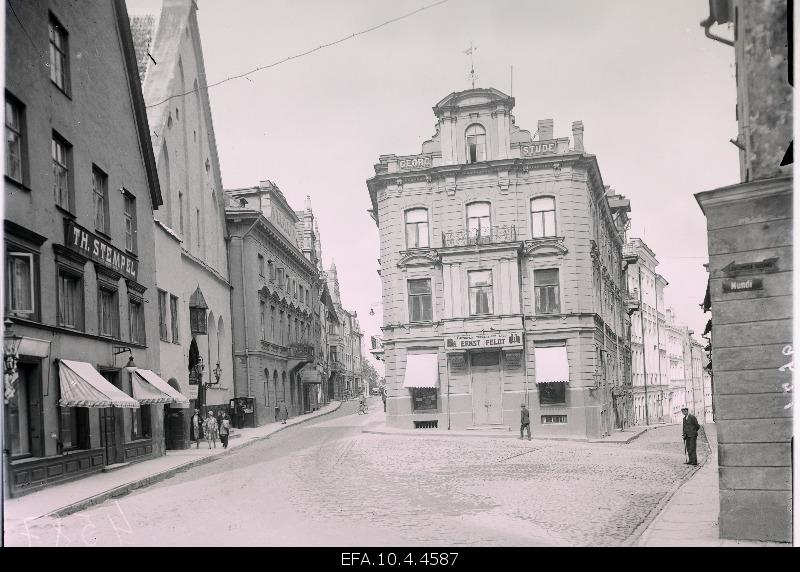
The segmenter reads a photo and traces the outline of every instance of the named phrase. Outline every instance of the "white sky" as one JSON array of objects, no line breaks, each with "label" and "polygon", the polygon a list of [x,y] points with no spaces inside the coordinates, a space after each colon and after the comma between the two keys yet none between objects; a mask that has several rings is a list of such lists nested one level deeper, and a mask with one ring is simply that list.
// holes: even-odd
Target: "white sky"
[{"label": "white sky", "polygon": [[[264,178],[277,183],[295,209],[301,209],[308,193],[319,223],[325,267],[335,258],[344,306],[357,311],[368,346],[370,334],[379,334],[381,286],[376,270],[379,251],[377,227],[366,212],[371,206],[365,182],[381,154],[414,154],[434,132],[435,119],[431,107],[447,94],[468,88],[469,58],[462,53],[473,41],[478,87],[494,87],[508,94],[512,64],[516,125],[535,132],[538,119],[554,118],[556,137],[571,137],[571,121],[584,121],[586,151],[596,154],[605,183],[631,200],[632,237],[642,237],[659,258],[658,271],[667,279],[666,302],[699,337],[708,318],[698,307],[705,293],[707,252],[705,221],[693,193],[739,182],[737,149],[727,140],[736,136],[734,49],[706,38],[698,23],[709,15],[705,0],[480,0],[450,0],[444,4],[343,43],[209,90],[224,187],[252,186]],[[196,0],[208,83],[271,63],[362,30],[429,4],[434,0],[353,0],[321,1],[279,0]],[[158,10],[160,0],[128,0],[130,13]]]}]

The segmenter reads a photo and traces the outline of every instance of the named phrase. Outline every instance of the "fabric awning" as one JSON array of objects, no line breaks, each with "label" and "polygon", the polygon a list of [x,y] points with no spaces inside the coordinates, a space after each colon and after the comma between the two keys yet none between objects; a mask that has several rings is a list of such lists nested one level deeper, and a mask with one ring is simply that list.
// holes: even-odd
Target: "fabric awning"
[{"label": "fabric awning", "polygon": [[434,353],[429,353],[425,354],[408,354],[403,387],[408,388],[432,388],[438,386],[438,354]]},{"label": "fabric awning", "polygon": [[172,402],[173,398],[156,388],[147,380],[138,374],[139,370],[137,368],[137,375],[132,375],[131,380],[133,397],[141,404],[146,405]]},{"label": "fabric awning", "polygon": [[555,347],[535,347],[535,367],[536,383],[567,383],[569,380],[569,369],[566,346],[559,346]]},{"label": "fabric awning", "polygon": [[59,375],[61,398],[58,404],[63,407],[79,407],[102,408],[110,407],[131,408],[140,408],[139,402],[126,394],[116,387],[106,379],[89,363],[69,360],[60,360]]},{"label": "fabric awning", "polygon": [[171,386],[151,370],[143,369],[136,369],[136,377],[140,377],[153,388],[166,396],[169,401],[152,401],[149,403],[160,403],[164,402],[171,403],[173,408],[189,408],[189,398],[185,396]]}]

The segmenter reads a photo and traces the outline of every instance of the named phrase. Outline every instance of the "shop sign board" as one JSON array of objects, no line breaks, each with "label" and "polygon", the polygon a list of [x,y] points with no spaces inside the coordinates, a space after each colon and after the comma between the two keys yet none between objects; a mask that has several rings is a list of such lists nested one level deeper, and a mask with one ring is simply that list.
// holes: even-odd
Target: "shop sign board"
[{"label": "shop sign board", "polygon": [[195,384],[191,385],[188,385],[188,393],[187,397],[190,399],[198,399],[198,393],[199,385]]},{"label": "shop sign board", "polygon": [[739,292],[744,291],[763,290],[763,282],[762,278],[743,278],[741,279],[724,279],[722,285],[723,293]]},{"label": "shop sign board", "polygon": [[417,155],[419,156],[402,157],[398,159],[398,168],[401,170],[427,169],[432,167],[432,156],[428,155]]},{"label": "shop sign board", "polygon": [[522,331],[507,331],[503,332],[497,332],[466,334],[445,337],[445,347],[446,351],[460,351],[480,349],[522,349]]},{"label": "shop sign board", "polygon": [[113,270],[128,279],[137,281],[138,261],[126,253],[113,246],[106,240],[102,238],[72,221],[65,221],[65,246],[70,250],[77,252],[85,257]]},{"label": "shop sign board", "polygon": [[540,141],[531,143],[520,144],[520,154],[522,158],[547,154],[553,154],[558,152],[558,140],[548,140],[544,141]]}]

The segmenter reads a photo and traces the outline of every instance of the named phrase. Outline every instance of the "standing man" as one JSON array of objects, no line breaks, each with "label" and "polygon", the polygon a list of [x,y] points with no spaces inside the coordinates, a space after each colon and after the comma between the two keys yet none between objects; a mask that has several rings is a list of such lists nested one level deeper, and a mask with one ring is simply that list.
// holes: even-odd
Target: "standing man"
[{"label": "standing man", "polygon": [[524,439],[523,438],[523,431],[527,429],[527,438],[530,442],[531,438],[530,421],[530,415],[529,411],[524,403],[521,406],[521,419],[520,436],[520,440]]},{"label": "standing man", "polygon": [[199,409],[194,409],[194,413],[191,419],[190,425],[191,433],[191,440],[196,442],[197,448],[199,448],[199,443],[202,436],[202,431],[203,423],[202,419],[200,415]]},{"label": "standing man", "polygon": [[696,445],[698,430],[700,426],[695,416],[689,413],[688,407],[683,407],[682,412],[684,416],[683,421],[683,437],[686,451],[688,456],[688,461],[684,464],[697,465]]}]

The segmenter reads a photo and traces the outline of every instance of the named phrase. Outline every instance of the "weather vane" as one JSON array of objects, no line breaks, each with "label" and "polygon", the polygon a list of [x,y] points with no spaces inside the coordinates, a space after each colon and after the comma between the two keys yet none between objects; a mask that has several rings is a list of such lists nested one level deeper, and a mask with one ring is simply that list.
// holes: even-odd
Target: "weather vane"
[{"label": "weather vane", "polygon": [[474,64],[473,53],[478,47],[473,47],[472,40],[470,43],[470,47],[462,53],[470,56],[471,69],[469,75],[471,82],[472,88],[475,89],[475,81],[478,77],[474,69]]}]

